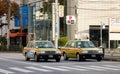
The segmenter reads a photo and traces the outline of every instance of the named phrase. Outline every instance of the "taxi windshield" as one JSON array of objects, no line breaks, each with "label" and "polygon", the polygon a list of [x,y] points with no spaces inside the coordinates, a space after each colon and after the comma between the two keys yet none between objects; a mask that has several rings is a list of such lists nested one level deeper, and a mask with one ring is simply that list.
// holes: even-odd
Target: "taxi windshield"
[{"label": "taxi windshield", "polygon": [[81,42],[77,42],[77,47],[86,48],[94,48],[95,47],[93,43],[90,41],[79,41]]},{"label": "taxi windshield", "polygon": [[39,48],[53,48],[54,46],[52,42],[36,42],[36,46]]}]

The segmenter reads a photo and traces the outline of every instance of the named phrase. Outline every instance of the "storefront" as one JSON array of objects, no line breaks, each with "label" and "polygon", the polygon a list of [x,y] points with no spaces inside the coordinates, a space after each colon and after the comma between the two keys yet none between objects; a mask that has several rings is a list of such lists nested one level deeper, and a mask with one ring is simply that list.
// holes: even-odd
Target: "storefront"
[{"label": "storefront", "polygon": [[30,13],[29,20],[28,31],[28,35],[33,34],[33,37],[38,40],[40,39],[45,40],[50,40],[52,36],[51,32],[52,34],[52,8],[51,3],[40,1],[38,2],[31,3],[27,6],[29,6],[29,15]]}]

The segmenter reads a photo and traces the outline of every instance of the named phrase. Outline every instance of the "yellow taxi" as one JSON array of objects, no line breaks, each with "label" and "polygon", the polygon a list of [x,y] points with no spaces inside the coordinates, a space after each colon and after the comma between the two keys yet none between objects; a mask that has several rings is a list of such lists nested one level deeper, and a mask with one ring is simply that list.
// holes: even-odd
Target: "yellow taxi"
[{"label": "yellow taxi", "polygon": [[82,40],[71,40],[67,42],[65,46],[66,47],[61,47],[60,49],[64,58],[64,60],[68,60],[70,58],[76,58],[78,61],[88,59],[96,59],[97,61],[101,61],[103,58],[103,50],[100,48],[95,47],[93,43],[94,42]]},{"label": "yellow taxi", "polygon": [[58,49],[56,49],[51,41],[43,41],[39,40],[41,41],[37,40],[39,41],[32,41],[28,42],[27,46],[26,47],[25,46],[23,50],[23,54],[25,57],[26,61],[30,61],[28,60],[33,59],[38,62],[40,59],[44,59],[46,61],[49,59],[54,59],[57,61],[55,62],[60,62],[61,56],[61,51]]}]

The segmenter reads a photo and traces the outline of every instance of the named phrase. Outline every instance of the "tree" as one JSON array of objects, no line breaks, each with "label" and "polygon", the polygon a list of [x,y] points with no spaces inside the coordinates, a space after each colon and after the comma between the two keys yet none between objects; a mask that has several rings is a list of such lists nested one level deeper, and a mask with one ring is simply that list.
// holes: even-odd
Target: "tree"
[{"label": "tree", "polygon": [[[8,1],[6,0],[0,0],[0,16],[4,16],[3,15],[5,12],[7,15],[8,11]],[[17,11],[19,8],[19,6],[16,2],[12,1],[11,4],[11,15],[9,16],[13,16],[17,15]]]}]

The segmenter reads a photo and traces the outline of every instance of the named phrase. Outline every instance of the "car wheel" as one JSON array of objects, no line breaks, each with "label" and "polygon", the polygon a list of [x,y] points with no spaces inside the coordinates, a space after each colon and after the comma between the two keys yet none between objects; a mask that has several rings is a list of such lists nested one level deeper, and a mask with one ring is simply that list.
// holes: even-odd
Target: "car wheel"
[{"label": "car wheel", "polygon": [[49,60],[47,58],[43,60],[46,62]]},{"label": "car wheel", "polygon": [[25,55],[25,60],[28,61],[31,59],[27,57],[27,52]]},{"label": "car wheel", "polygon": [[56,62],[60,62],[60,58],[56,58]]},{"label": "car wheel", "polygon": [[101,61],[102,59],[102,57],[97,57],[97,61]]},{"label": "car wheel", "polygon": [[80,55],[78,54],[76,54],[76,59],[77,61],[81,61]]},{"label": "car wheel", "polygon": [[35,61],[38,62],[39,62],[39,59],[37,55],[35,53]]},{"label": "car wheel", "polygon": [[66,53],[63,54],[64,60],[68,60],[68,58],[66,54]]}]

